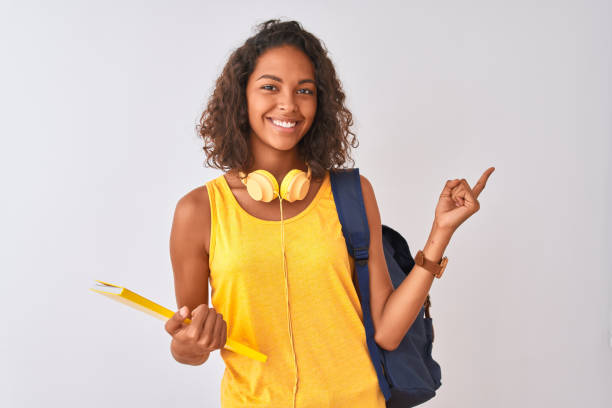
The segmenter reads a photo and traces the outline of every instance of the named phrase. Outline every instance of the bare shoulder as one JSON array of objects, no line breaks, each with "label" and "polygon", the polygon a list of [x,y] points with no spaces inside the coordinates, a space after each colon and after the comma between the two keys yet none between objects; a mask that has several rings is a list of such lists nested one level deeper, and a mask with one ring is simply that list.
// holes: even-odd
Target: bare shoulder
[{"label": "bare shoulder", "polygon": [[368,179],[364,175],[360,174],[360,181],[365,210],[368,221],[371,234],[373,239],[377,239],[378,234],[382,234],[380,211],[372,185]]},{"label": "bare shoulder", "polygon": [[376,203],[374,191],[372,185],[368,179],[362,174],[360,174],[360,181],[364,202],[366,205],[366,212],[368,209],[368,204]]},{"label": "bare shoulder", "polygon": [[199,304],[208,303],[209,258],[208,253],[209,249],[210,219],[207,186],[202,186],[192,190],[179,199],[176,205],[170,238],[170,254],[174,277],[175,291],[178,308],[186,304],[192,312]]},{"label": "bare shoulder", "polygon": [[209,254],[210,227],[210,204],[206,184],[193,189],[179,199],[176,205],[173,224],[173,229],[179,229],[184,238],[191,241],[205,250],[206,254]]},{"label": "bare shoulder", "polygon": [[194,211],[198,211],[204,208],[210,209],[207,186],[203,185],[193,189],[180,198],[177,204],[177,209],[181,208],[181,211],[189,213]]}]

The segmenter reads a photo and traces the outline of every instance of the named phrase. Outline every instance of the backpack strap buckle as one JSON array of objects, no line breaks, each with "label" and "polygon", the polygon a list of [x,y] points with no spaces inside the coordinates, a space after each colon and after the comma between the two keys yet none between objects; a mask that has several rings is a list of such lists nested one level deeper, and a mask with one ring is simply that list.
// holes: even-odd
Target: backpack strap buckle
[{"label": "backpack strap buckle", "polygon": [[355,247],[357,248],[353,248],[353,256],[356,262],[360,265],[362,265],[367,264],[369,257],[369,248],[367,247]]}]

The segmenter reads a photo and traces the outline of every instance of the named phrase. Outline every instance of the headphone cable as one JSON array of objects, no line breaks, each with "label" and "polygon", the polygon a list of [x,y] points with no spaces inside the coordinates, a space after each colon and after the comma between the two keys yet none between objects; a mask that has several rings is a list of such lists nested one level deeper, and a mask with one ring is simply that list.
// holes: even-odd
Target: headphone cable
[{"label": "headphone cable", "polygon": [[294,359],[294,361],[296,372],[296,381],[294,386],[293,395],[293,407],[295,407],[296,400],[296,396],[298,381],[298,372],[297,363],[293,341],[293,338],[289,305],[288,280],[288,273],[287,269],[285,253],[284,234],[284,227],[282,205],[282,199],[279,194],[279,199],[281,219],[281,245],[282,253],[283,269],[285,273],[286,291],[287,307],[287,311],[289,327],[289,331]]}]

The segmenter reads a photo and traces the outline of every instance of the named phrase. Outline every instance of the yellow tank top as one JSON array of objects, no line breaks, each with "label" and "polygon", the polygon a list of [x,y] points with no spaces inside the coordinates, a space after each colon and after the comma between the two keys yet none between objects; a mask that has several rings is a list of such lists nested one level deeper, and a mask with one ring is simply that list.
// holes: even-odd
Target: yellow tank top
[{"label": "yellow tank top", "polygon": [[229,337],[267,355],[268,359],[263,363],[225,349],[219,350],[225,365],[221,386],[221,408],[261,407],[274,408],[345,408],[385,408],[385,402],[367,347],[361,304],[352,280],[354,262],[348,253],[333,198],[328,171],[313,201],[299,214],[283,221],[287,274],[287,283],[282,262],[280,221],[264,220],[247,213],[238,203],[223,175],[206,183],[211,207],[211,230],[209,260],[212,305],[227,321]]}]

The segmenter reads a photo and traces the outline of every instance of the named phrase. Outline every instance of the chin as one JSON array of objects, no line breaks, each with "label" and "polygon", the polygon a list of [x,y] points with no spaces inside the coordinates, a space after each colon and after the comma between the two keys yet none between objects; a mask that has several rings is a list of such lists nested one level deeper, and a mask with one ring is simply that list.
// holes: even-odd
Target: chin
[{"label": "chin", "polygon": [[292,150],[297,147],[297,145],[303,136],[297,137],[291,137],[279,135],[269,135],[266,139],[261,141],[270,147],[280,151],[288,151]]},{"label": "chin", "polygon": [[278,143],[270,142],[272,143],[267,143],[267,145],[277,150],[282,151],[290,151],[296,148],[297,147],[297,143]]}]

